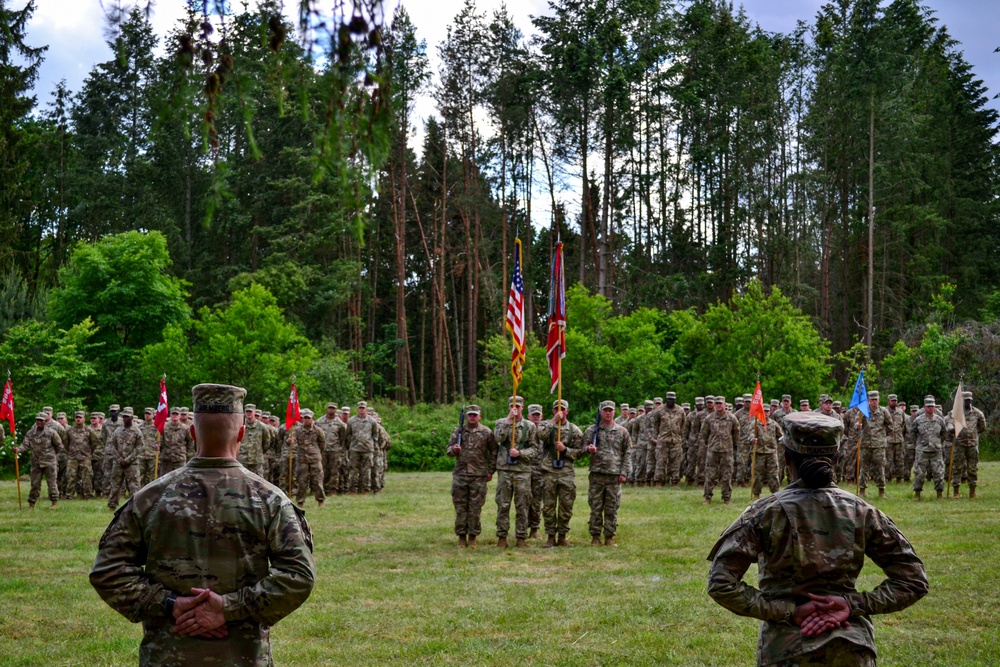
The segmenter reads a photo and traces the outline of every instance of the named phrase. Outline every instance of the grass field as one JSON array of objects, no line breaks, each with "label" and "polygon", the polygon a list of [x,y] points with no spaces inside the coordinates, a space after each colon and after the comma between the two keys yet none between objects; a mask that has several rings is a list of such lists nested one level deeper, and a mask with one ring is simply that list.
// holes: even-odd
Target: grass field
[{"label": "grass field", "polygon": [[[306,604],[271,631],[274,656],[278,665],[749,665],[754,663],[757,622],[729,614],[706,596],[707,553],[721,531],[740,513],[749,498],[747,489],[736,489],[734,505],[703,506],[699,489],[625,489],[616,549],[587,547],[586,471],[580,471],[570,549],[543,550],[536,540],[525,550],[497,551],[492,530],[496,510],[491,498],[484,511],[484,545],[477,550],[458,550],[453,532],[449,473],[389,474],[386,491],[377,497],[334,497],[319,511],[311,499],[306,507],[314,537],[319,582]],[[99,537],[111,517],[101,501],[61,502],[59,510],[18,511],[14,482],[2,482],[0,496],[0,665],[135,665],[141,630],[103,604],[87,581]],[[1000,665],[1000,462],[981,465],[980,498],[915,503],[905,486],[890,485],[886,501],[874,501],[896,521],[927,565],[931,586],[929,596],[902,613],[875,618],[880,665]],[[868,591],[881,580],[881,572],[869,562],[858,588]]]}]

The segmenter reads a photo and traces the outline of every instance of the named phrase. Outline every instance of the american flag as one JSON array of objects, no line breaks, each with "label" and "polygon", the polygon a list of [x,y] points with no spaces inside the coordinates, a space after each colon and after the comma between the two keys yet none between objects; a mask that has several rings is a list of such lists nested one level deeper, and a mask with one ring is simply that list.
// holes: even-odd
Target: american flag
[{"label": "american flag", "polygon": [[565,283],[563,263],[563,245],[560,241],[557,245],[553,259],[549,300],[547,349],[547,356],[551,379],[550,392],[554,391],[561,380],[561,359],[565,357],[565,336],[566,320]]},{"label": "american flag", "polygon": [[505,328],[511,333],[513,345],[511,365],[512,374],[516,383],[520,383],[522,377],[521,368],[525,359],[524,299],[524,289],[521,269],[522,251],[521,241],[518,237],[515,241],[515,260],[505,322]]}]

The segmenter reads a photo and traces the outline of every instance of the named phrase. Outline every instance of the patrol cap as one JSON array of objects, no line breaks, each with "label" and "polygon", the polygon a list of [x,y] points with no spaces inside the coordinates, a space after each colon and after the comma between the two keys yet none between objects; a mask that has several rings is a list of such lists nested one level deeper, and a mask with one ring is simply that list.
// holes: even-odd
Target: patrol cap
[{"label": "patrol cap", "polygon": [[528,415],[536,414],[540,414],[539,415],[543,414],[543,407],[539,404],[530,404],[528,407]]},{"label": "patrol cap", "polygon": [[788,394],[784,394],[783,396],[782,394],[781,401],[783,402],[787,400],[787,401],[791,401],[791,396]]},{"label": "patrol cap", "polygon": [[626,410],[630,407],[629,404],[625,403],[622,403],[620,406],[621,409]]},{"label": "patrol cap", "polygon": [[102,419],[104,419],[106,416],[104,412],[95,412],[97,413],[92,413],[92,416],[95,415]]},{"label": "patrol cap", "polygon": [[67,417],[67,413],[61,411],[57,413],[56,416],[57,419],[61,418],[65,418]]},{"label": "patrol cap", "polygon": [[898,398],[896,394],[889,394],[887,401],[898,401]]},{"label": "patrol cap", "polygon": [[44,412],[37,412],[36,415],[35,420],[38,421],[46,421],[48,417],[48,415]]},{"label": "patrol cap", "polygon": [[809,399],[800,399],[800,406],[807,405],[809,405]]},{"label": "patrol cap", "polygon": [[180,414],[180,408],[176,407],[174,407],[170,409],[170,413],[173,414]]},{"label": "patrol cap", "polygon": [[553,411],[562,410],[568,410],[569,406],[568,401],[564,400],[557,400],[553,402],[552,407]]},{"label": "patrol cap", "polygon": [[713,398],[715,398],[715,402],[716,404],[721,403],[726,403],[726,398],[723,396],[717,396]]},{"label": "patrol cap", "polygon": [[916,412],[918,409],[918,405],[915,403],[914,403],[910,405],[910,408],[911,412]]},{"label": "patrol cap", "polygon": [[[340,409],[341,414],[350,414],[350,410],[349,406],[345,406]],[[272,417],[277,417],[277,415],[272,415]]]},{"label": "patrol cap", "polygon": [[676,399],[676,392],[673,391],[669,391],[665,394],[666,398],[672,398]]},{"label": "patrol cap", "polygon": [[327,409],[333,408],[334,409],[338,409],[339,406],[336,403],[332,402],[328,402],[326,406]]},{"label": "patrol cap", "polygon": [[695,405],[703,405],[705,401],[705,398],[700,396],[695,398]]},{"label": "patrol cap", "polygon": [[256,411],[256,405],[254,404],[246,404],[244,407],[244,412],[247,411]]},{"label": "patrol cap", "polygon": [[50,416],[53,412],[53,408],[50,406],[46,406],[42,408],[42,412],[46,413]]},{"label": "patrol cap", "polygon": [[613,410],[616,408],[615,402],[611,400],[605,400],[600,403],[600,410],[610,409]]},{"label": "patrol cap", "polygon": [[109,408],[109,411],[120,411],[120,409],[121,409],[119,404],[111,404]]},{"label": "patrol cap", "polygon": [[271,414],[269,413],[271,412],[265,411],[261,413],[261,417],[264,418],[270,418]]},{"label": "patrol cap", "polygon": [[514,406],[514,405],[523,407],[524,403],[524,398],[521,396],[510,396],[508,400],[508,406]]},{"label": "patrol cap", "polygon": [[85,411],[81,410],[78,410],[74,412],[74,417],[85,417],[86,415]]},{"label": "patrol cap", "polygon": [[663,403],[664,401],[662,397],[654,397],[653,402],[654,400],[654,405],[658,405]]},{"label": "patrol cap", "polygon": [[691,408],[691,404],[687,402],[683,403],[681,405],[682,408],[690,409]]},{"label": "patrol cap", "polygon": [[653,408],[655,405],[653,401],[651,400],[645,400],[644,403],[644,407],[648,409],[649,408]]},{"label": "patrol cap", "polygon": [[747,393],[742,395],[743,401],[752,400],[752,394]]},{"label": "patrol cap", "polygon": [[879,393],[877,390],[871,390],[867,392],[868,398],[869,400],[874,399],[878,399],[880,398]]},{"label": "patrol cap", "polygon": [[147,407],[144,411],[145,414],[151,414],[155,415],[156,413],[156,409],[151,407]]},{"label": "patrol cap", "polygon": [[780,401],[777,399],[771,399],[769,403],[769,405],[773,407],[777,407],[780,405]]},{"label": "patrol cap", "polygon": [[368,405],[366,401],[359,401],[357,404],[357,408],[359,409],[363,408],[367,409]]},{"label": "patrol cap", "polygon": [[746,400],[741,396],[739,396],[735,398],[735,403],[740,405],[744,404],[744,400]]},{"label": "patrol cap", "polygon": [[302,409],[300,412],[300,416],[303,418],[310,418],[310,419],[314,417],[314,413],[309,409]]},{"label": "patrol cap", "polygon": [[934,397],[929,395],[930,396],[925,397],[924,401],[924,405],[927,406],[936,406],[936,402]]},{"label": "patrol cap", "polygon": [[467,406],[465,411],[466,415],[481,415],[481,411],[480,406],[473,404]]},{"label": "patrol cap", "polygon": [[800,454],[812,456],[833,456],[838,452],[843,425],[840,419],[815,412],[797,412],[786,416],[783,421],[783,427],[785,431],[783,442],[786,448]]},{"label": "patrol cap", "polygon": [[840,401],[833,401],[833,407],[835,408],[842,407],[842,402]]},{"label": "patrol cap", "polygon": [[832,397],[828,395],[823,395],[825,396],[821,397],[821,402],[824,403],[832,403],[833,401]]},{"label": "patrol cap", "polygon": [[970,391],[963,391],[963,399],[966,400],[971,400],[973,397],[973,393]]},{"label": "patrol cap", "polygon": [[[248,392],[243,388],[230,385],[203,383],[192,388],[192,398],[194,405],[194,413],[243,414],[243,400]],[[181,410],[183,415],[186,409],[182,407]]]},{"label": "patrol cap", "polygon": [[182,406],[181,408],[180,406],[180,412],[181,416],[189,414],[190,410],[188,407],[186,407]]},{"label": "patrol cap", "polygon": [[[630,408],[629,411],[630,416],[637,416],[638,412],[639,411],[635,408]],[[645,412],[644,408],[639,408],[644,412]]]},{"label": "patrol cap", "polygon": [[134,417],[134,413],[133,408],[129,407],[125,407],[121,412],[121,416],[126,417]]}]

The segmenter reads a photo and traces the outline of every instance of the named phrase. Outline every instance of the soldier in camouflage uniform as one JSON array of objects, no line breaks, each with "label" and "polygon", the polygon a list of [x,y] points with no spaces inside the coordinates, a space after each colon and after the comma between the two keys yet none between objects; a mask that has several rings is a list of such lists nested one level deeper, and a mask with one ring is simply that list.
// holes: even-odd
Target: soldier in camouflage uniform
[{"label": "soldier in camouflage uniform", "polygon": [[143,443],[137,463],[139,474],[139,488],[145,486],[156,477],[156,463],[159,447],[159,433],[154,423],[155,408],[145,408],[143,423],[138,426],[142,435]]},{"label": "soldier in camouflage uniform", "polygon": [[[542,521],[543,485],[542,457],[538,456],[531,464],[531,500],[529,504],[528,520],[529,530],[528,539],[536,539]],[[536,433],[543,422],[543,407],[539,404],[529,404],[527,408],[527,418],[535,425]]]},{"label": "soldier in camouflage uniform", "polygon": [[372,482],[374,493],[380,493],[384,487],[385,474],[387,470],[387,466],[388,452],[391,448],[391,438],[387,430],[383,427],[381,417],[376,413],[374,416],[377,426],[379,437],[377,444],[376,457],[376,464],[373,474]]},{"label": "soldier in camouflage uniform", "polygon": [[170,420],[165,424],[161,439],[159,471],[161,477],[170,472],[184,466],[188,459],[187,452],[194,443],[189,429],[183,426],[180,420],[180,410],[176,407],[171,409]]},{"label": "soldier in camouflage uniform", "polygon": [[873,477],[879,489],[879,497],[885,497],[885,458],[889,438],[894,436],[894,426],[892,418],[888,410],[884,407],[879,406],[879,393],[875,391],[868,391],[870,417],[866,419],[862,430],[861,449],[862,458],[860,484],[860,495],[864,498],[868,478]]},{"label": "soldier in camouflage uniform", "polygon": [[138,460],[143,448],[143,436],[138,426],[133,423],[134,413],[131,407],[126,407],[121,412],[122,427],[115,431],[112,440],[111,454],[113,463],[110,479],[108,499],[108,507],[113,510],[117,509],[123,486],[127,488],[128,493],[134,497],[139,488],[139,467]]},{"label": "soldier in camouflage uniform", "polygon": [[[643,433],[643,428],[653,422],[647,421],[647,416],[651,416],[653,411],[653,401],[646,400],[644,406],[637,410],[636,418],[629,421],[621,425],[627,430],[633,443],[633,447],[630,451],[630,474],[626,481],[627,484],[634,485],[637,481],[637,459],[640,449],[639,440]],[[649,439],[655,436],[655,430],[650,433],[649,437],[643,440],[641,447],[642,451],[646,451]]]},{"label": "soldier in camouflage uniform", "polygon": [[628,403],[623,403],[619,406],[621,411],[619,416],[614,420],[616,424],[624,426],[630,419],[630,407]]},{"label": "soldier in camouflage uniform", "polygon": [[859,465],[860,447],[859,439],[863,428],[863,415],[857,406],[856,406],[847,410],[842,416],[844,427],[839,458],[841,473],[841,479],[848,482],[853,482],[857,477]]},{"label": "soldier in camouflage uniform", "polygon": [[63,445],[63,449],[57,454],[58,468],[58,482],[61,495],[62,498],[67,498],[67,485],[66,480],[68,459],[67,458],[68,442],[67,438],[66,417],[65,412],[59,412],[54,420],[53,417],[53,408],[47,406],[42,409],[47,416],[46,423],[46,427],[55,430],[59,435]]},{"label": "soldier in camouflage uniform", "polygon": [[30,469],[30,490],[28,498],[29,508],[33,509],[40,494],[41,483],[43,476],[46,481],[51,508],[55,509],[59,498],[58,475],[58,454],[63,448],[63,443],[57,432],[45,426],[48,416],[43,412],[38,412],[36,416],[35,428],[29,430],[24,434],[20,447],[14,447],[15,456],[25,451],[31,452]]},{"label": "soldier in camouflage uniform", "polygon": [[701,427],[704,423],[705,419],[713,414],[715,410],[715,396],[706,396],[705,400],[706,404],[705,411],[700,415],[697,427],[698,429],[695,435],[696,441],[695,449],[696,453],[695,475],[698,486],[704,486],[705,482],[705,467],[707,460],[707,443],[700,437]]},{"label": "soldier in camouflage uniform", "polygon": [[755,420],[750,417],[750,408],[752,401],[752,394],[744,394],[741,398],[742,409],[737,410],[734,414],[740,427],[740,436],[734,452],[735,467],[734,472],[734,482],[741,487],[746,486],[750,477],[751,455],[753,432],[753,424]]},{"label": "soldier in camouflage uniform", "polygon": [[[314,422],[324,433],[326,441],[323,464],[324,472],[324,491],[327,496],[335,494],[340,495],[346,490],[346,477],[347,431],[346,424],[339,418],[338,413],[339,408],[336,403],[329,402],[326,407],[326,413]],[[341,484],[343,467],[343,485]]]},{"label": "soldier in camouflage uniform", "polygon": [[525,547],[528,533],[528,515],[531,498],[531,468],[540,451],[535,424],[522,418],[524,402],[523,397],[513,395],[509,400],[509,413],[507,417],[496,421],[493,430],[498,446],[497,464],[498,482],[496,493],[497,515],[496,524],[497,548],[506,548],[510,524],[509,515],[512,502],[515,510],[515,527],[516,547]]},{"label": "soldier in camouflage uniform", "polygon": [[984,413],[972,405],[973,395],[971,391],[963,391],[963,400],[966,425],[956,438],[954,434],[955,428],[951,415],[947,418],[946,423],[949,433],[949,438],[953,443],[951,483],[953,487],[953,497],[958,500],[960,485],[964,476],[968,481],[970,499],[976,498],[976,488],[978,483],[979,437],[986,429],[986,419]]},{"label": "soldier in camouflage uniform", "polygon": [[454,468],[451,494],[456,515],[455,522],[455,532],[459,539],[459,546],[475,548],[477,538],[481,531],[481,513],[486,499],[487,485],[496,469],[498,446],[492,431],[480,422],[481,412],[478,405],[469,405],[466,409],[466,419],[463,427],[454,429],[447,447],[447,455],[456,459]]},{"label": "soldier in camouflage uniform", "polygon": [[758,425],[750,427],[751,462],[753,466],[752,494],[755,500],[759,499],[764,484],[766,483],[772,494],[779,490],[780,486],[777,476],[778,469],[777,462],[777,445],[784,435],[781,427],[773,417],[768,417],[765,425],[761,425],[755,417],[753,421]]},{"label": "soldier in camouflage uniform", "polygon": [[668,482],[672,485],[679,485],[681,474],[681,465],[683,453],[683,433],[686,416],[682,407],[676,404],[676,393],[670,390],[666,395],[665,403],[658,408],[656,421],[657,431],[655,438],[655,471],[653,475],[653,482],[659,487],[665,486]]},{"label": "soldier in camouflage uniform", "polygon": [[715,396],[715,411],[703,420],[699,437],[704,444],[706,452],[706,463],[704,503],[710,505],[713,495],[714,484],[720,484],[724,504],[731,503],[731,481],[734,462],[733,446],[740,436],[739,424],[735,416],[727,410],[724,397]]},{"label": "soldier in camouflage uniform", "polygon": [[604,401],[600,404],[601,424],[589,426],[583,437],[585,452],[590,455],[588,502],[590,508],[589,531],[592,538],[590,546],[599,546],[601,532],[605,535],[605,546],[617,546],[614,537],[617,532],[617,515],[620,503],[621,484],[628,478],[630,464],[629,451],[631,447],[631,438],[625,429],[614,423],[614,401]]},{"label": "soldier in camouflage uniform", "polygon": [[116,432],[121,429],[123,422],[120,416],[120,408],[119,404],[112,404],[109,408],[109,418],[101,421],[101,437],[104,444],[103,461],[103,474],[104,486],[103,493],[106,497],[112,492],[111,486],[112,472],[114,465],[115,456],[112,449],[113,445],[113,437]]},{"label": "soldier in camouflage uniform", "polygon": [[370,473],[375,453],[376,443],[379,437],[377,423],[367,412],[367,402],[362,401],[358,403],[358,414],[347,421],[350,464],[350,473],[348,486],[351,493],[366,493],[371,491],[371,477]]},{"label": "soldier in camouflage uniform", "polygon": [[103,536],[89,581],[104,600],[131,622],[142,622],[144,634],[139,650],[139,665],[251,665],[262,667],[272,665],[269,638],[271,627],[306,601],[315,582],[312,540],[305,518],[277,488],[245,470],[235,459],[242,420],[243,388],[201,384],[193,389],[198,452],[186,467],[165,476],[140,491],[119,510]]},{"label": "soldier in camouflage uniform", "polygon": [[887,408],[892,422],[892,429],[887,437],[885,472],[888,481],[895,479],[898,483],[902,483],[902,472],[905,459],[904,447],[905,429],[905,414],[900,410],[896,394],[890,394],[888,398],[888,404]]},{"label": "soldier in camouflage uniform", "polygon": [[943,417],[936,413],[936,404],[933,396],[929,396],[924,399],[925,411],[914,420],[913,427],[915,434],[916,458],[914,468],[914,482],[913,487],[916,500],[920,500],[924,480],[929,474],[933,477],[934,485],[938,499],[943,497],[945,472],[942,451],[948,435],[947,426]]},{"label": "soldier in camouflage uniform", "polygon": [[[652,436],[644,447],[640,448],[640,455],[644,460],[641,468],[632,471],[632,475],[645,485],[650,487],[654,485],[657,462],[658,446],[657,435],[659,431],[660,414],[664,403],[664,399],[656,396],[653,400],[654,407],[652,411],[646,410],[647,421],[652,422],[646,425],[652,431]],[[637,440],[630,429],[629,433],[634,448],[637,448]],[[630,424],[625,424],[627,429]]]},{"label": "soldier in camouflage uniform", "polygon": [[553,402],[553,418],[540,424],[538,435],[542,448],[539,458],[543,471],[543,492],[545,496],[543,506],[545,529],[548,539],[544,547],[569,546],[566,538],[569,531],[576,494],[574,462],[583,453],[583,434],[577,426],[568,421],[569,406],[567,400]]},{"label": "soldier in camouflage uniform", "polygon": [[271,450],[270,433],[256,417],[256,405],[247,403],[244,414],[244,435],[240,443],[240,447],[237,457],[238,462],[252,472],[263,477],[265,476],[265,451]]},{"label": "soldier in camouflage uniform", "polygon": [[93,498],[94,494],[92,483],[93,478],[92,465],[93,451],[101,446],[100,439],[96,432],[84,423],[85,413],[81,411],[75,411],[74,425],[68,429],[68,463],[66,496],[71,499],[75,496],[78,479],[80,483],[83,499]]},{"label": "soldier in camouflage uniform", "polygon": [[705,397],[695,397],[695,408],[686,416],[683,434],[685,445],[685,454],[684,475],[688,486],[693,486],[696,478],[695,472],[697,467],[697,444],[700,422],[705,410]]},{"label": "soldier in camouflage uniform", "polygon": [[104,443],[102,439],[102,434],[100,422],[100,412],[92,412],[90,416],[89,428],[94,432],[98,439],[99,445],[92,450],[91,463],[91,467],[93,478],[93,488],[95,497],[103,497],[104,480],[103,475],[103,461]]},{"label": "soldier in camouflage uniform", "polygon": [[914,422],[918,415],[919,408],[915,401],[910,407],[910,412],[905,423],[904,444],[904,462],[903,481],[907,483],[910,482],[916,456],[916,433],[913,428]]},{"label": "soldier in camouflage uniform", "polygon": [[293,426],[291,437],[297,447],[297,460],[295,473],[296,487],[296,504],[300,506],[304,505],[307,492],[311,489],[319,507],[323,506],[325,498],[323,486],[323,452],[325,448],[325,433],[315,425],[313,411],[306,409],[301,411],[302,422]]},{"label": "soldier in camouflage uniform", "polygon": [[[796,412],[791,403],[791,395],[783,394],[781,400],[781,406],[774,416],[781,427],[783,424],[783,419],[788,415]],[[782,482],[786,475],[785,465],[783,453],[783,441],[779,441],[778,448],[778,472],[779,486]]]},{"label": "soldier in camouflage uniform", "polygon": [[[929,588],[924,567],[908,542],[888,517],[859,498],[834,486],[832,462],[839,446],[842,424],[823,415],[801,413],[786,417],[783,423],[790,475],[797,480],[778,493],[754,502],[722,535],[710,553],[709,595],[719,604],[737,614],[761,619],[757,664],[782,667],[824,665],[847,667],[875,666],[876,652],[871,615],[902,610],[924,596]],[[856,581],[867,556],[886,573],[887,578],[871,592],[857,593]],[[760,591],[745,582],[743,578],[751,563],[758,565]]]},{"label": "soldier in camouflage uniform", "polygon": [[276,484],[279,476],[279,467],[280,445],[277,427],[273,425],[270,412],[263,411],[258,420],[268,433],[268,445],[264,452],[264,476],[271,484]]}]

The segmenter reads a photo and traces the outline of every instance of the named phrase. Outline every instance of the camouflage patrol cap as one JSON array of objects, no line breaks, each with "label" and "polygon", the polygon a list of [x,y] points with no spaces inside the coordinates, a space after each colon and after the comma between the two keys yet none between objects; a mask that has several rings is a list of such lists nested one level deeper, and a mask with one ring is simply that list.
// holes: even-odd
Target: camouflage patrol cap
[{"label": "camouflage patrol cap", "polygon": [[188,415],[190,411],[191,410],[187,407],[182,406],[179,409],[181,415]]},{"label": "camouflage patrol cap", "polygon": [[769,405],[773,407],[777,407],[780,405],[780,401],[777,399],[771,399],[769,403]]},{"label": "camouflage patrol cap", "polygon": [[631,407],[630,406],[630,405],[626,403],[623,403],[619,405],[622,410],[626,410]]},{"label": "camouflage patrol cap", "polygon": [[742,396],[738,396],[734,399],[735,403],[739,405],[743,405],[745,400]]},{"label": "camouflage patrol cap", "polygon": [[673,391],[669,391],[665,394],[666,398],[672,398],[676,399],[676,392]]},{"label": "camouflage patrol cap", "polygon": [[744,393],[742,397],[744,401],[751,400],[752,400],[752,394],[748,393]]},{"label": "camouflage patrol cap", "polygon": [[664,401],[662,397],[654,397],[653,402],[654,400],[654,405],[659,405],[663,403]]},{"label": "camouflage patrol cap", "polygon": [[651,400],[645,400],[644,403],[644,407],[648,409],[649,408],[653,408],[655,405],[653,401]]},{"label": "camouflage patrol cap", "polygon": [[143,410],[145,414],[151,414],[155,415],[156,413],[156,409],[151,407],[147,407]]},{"label": "camouflage patrol cap", "polygon": [[270,418],[271,414],[270,412],[266,411],[265,411],[261,413],[261,417],[264,418]]},{"label": "camouflage patrol cap", "polygon": [[102,419],[104,419],[106,416],[104,412],[95,412],[97,413],[92,413],[92,416],[96,415],[97,416]]},{"label": "camouflage patrol cap", "polygon": [[936,401],[934,396],[929,395],[924,398],[924,405],[927,406],[936,406]]},{"label": "camouflage patrol cap", "polygon": [[357,408],[360,409],[364,408],[367,409],[368,405],[366,401],[359,401],[357,404]]},{"label": "camouflage patrol cap", "polygon": [[[195,414],[202,413],[243,414],[243,400],[247,394],[246,389],[230,385],[203,383],[192,388],[192,397]],[[182,413],[186,410],[182,407]]]},{"label": "camouflage patrol cap", "polygon": [[828,395],[823,395],[820,400],[821,403],[832,403],[833,401],[832,397]]},{"label": "camouflage patrol cap", "polygon": [[800,399],[800,403],[799,401],[800,406],[807,405],[809,405],[809,399]]},{"label": "camouflage patrol cap", "polygon": [[911,404],[910,403],[910,408],[911,412],[915,412],[918,410],[918,406],[915,402]]},{"label": "camouflage patrol cap", "polygon": [[716,404],[721,403],[726,403],[726,398],[723,396],[715,396],[714,398]]},{"label": "camouflage patrol cap", "polygon": [[53,412],[53,408],[50,406],[46,406],[42,408],[42,412],[46,413],[46,414],[51,416]]},{"label": "camouflage patrol cap", "polygon": [[879,392],[876,390],[868,390],[867,395],[869,400],[875,399],[879,399],[880,397]]},{"label": "camouflage patrol cap", "polygon": [[[634,416],[633,417],[638,415],[638,410],[635,408],[630,408],[629,411],[630,416]],[[645,412],[644,408],[639,408],[644,412]]]},{"label": "camouflage patrol cap", "polygon": [[120,409],[121,409],[119,404],[111,404],[109,407],[109,411],[120,411]]},{"label": "camouflage patrol cap", "polygon": [[797,412],[786,416],[783,421],[783,427],[785,431],[782,442],[787,449],[797,453],[809,456],[833,456],[838,452],[843,425],[840,419],[815,412]]},{"label": "camouflage patrol cap", "polygon": [[842,407],[842,402],[840,401],[833,401],[833,407],[835,408]]},{"label": "camouflage patrol cap", "polygon": [[[350,414],[350,410],[349,406],[345,406],[340,409],[341,414]],[[272,417],[277,417],[277,415],[272,415]]]},{"label": "camouflage patrol cap", "polygon": [[328,402],[326,406],[327,409],[333,408],[334,409],[338,409],[339,406],[336,403],[332,402]]},{"label": "camouflage patrol cap", "polygon": [[312,419],[314,416],[314,414],[312,410],[307,408],[308,409],[302,409],[300,412],[300,416],[303,418],[308,418]]},{"label": "camouflage patrol cap", "polygon": [[600,403],[600,410],[610,409],[613,410],[616,408],[615,402],[611,400],[605,400]]},{"label": "camouflage patrol cap", "polygon": [[48,418],[48,416],[44,411],[36,413],[35,421],[46,421]]},{"label": "camouflage patrol cap", "polygon": [[134,417],[134,413],[133,408],[129,407],[125,407],[120,413],[122,417]]},{"label": "camouflage patrol cap", "polygon": [[539,404],[530,404],[528,407],[528,415],[536,414],[540,414],[539,415],[543,414],[543,407]]},{"label": "camouflage patrol cap", "polygon": [[695,405],[703,405],[705,401],[705,398],[700,396],[695,398]]},{"label": "camouflage patrol cap", "polygon": [[78,410],[74,412],[74,417],[85,417],[86,415],[85,411],[81,410]]},{"label": "camouflage patrol cap", "polygon": [[244,412],[249,411],[256,411],[256,405],[254,404],[246,404],[244,407]]},{"label": "camouflage patrol cap", "polygon": [[524,398],[521,396],[510,396],[508,400],[508,405],[511,406],[517,405],[523,407],[524,403]]},{"label": "camouflage patrol cap", "polygon": [[888,398],[887,400],[891,402],[892,401],[898,401],[898,398],[896,394],[889,394]]},{"label": "camouflage patrol cap", "polygon": [[711,395],[707,395],[704,399],[706,403],[714,403],[715,401],[715,397]]},{"label": "camouflage patrol cap", "polygon": [[67,413],[61,411],[56,414],[56,418],[58,419],[67,417]]},{"label": "camouflage patrol cap", "polygon": [[173,414],[180,414],[180,408],[178,407],[174,407],[170,409],[170,413]]},{"label": "camouflage patrol cap", "polygon": [[781,401],[783,402],[787,400],[787,401],[791,401],[792,400],[790,395],[788,394],[784,394],[783,396],[782,394]]},{"label": "camouflage patrol cap", "polygon": [[963,391],[963,399],[966,400],[971,400],[973,397],[973,392],[969,391]]},{"label": "camouflage patrol cap", "polygon": [[691,408],[691,404],[687,402],[683,403],[681,405],[682,408],[690,409]]},{"label": "camouflage patrol cap", "polygon": [[569,406],[568,401],[564,399],[560,400],[553,401],[552,407],[553,411],[562,410],[568,410]]},{"label": "camouflage patrol cap", "polygon": [[465,411],[466,415],[481,415],[481,408],[477,405],[473,404],[467,406]]}]

